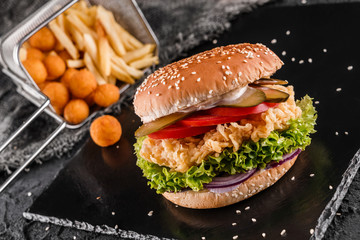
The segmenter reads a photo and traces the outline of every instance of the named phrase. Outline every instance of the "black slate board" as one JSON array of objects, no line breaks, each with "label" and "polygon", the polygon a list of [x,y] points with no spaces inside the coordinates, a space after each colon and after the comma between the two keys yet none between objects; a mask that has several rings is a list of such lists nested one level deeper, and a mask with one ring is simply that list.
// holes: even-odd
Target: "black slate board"
[{"label": "black slate board", "polygon": [[[283,59],[285,66],[275,74],[277,78],[287,79],[295,87],[297,98],[308,94],[320,103],[316,105],[319,115],[317,132],[314,136],[312,145],[301,155],[292,169],[274,186],[247,200],[225,208],[209,210],[194,210],[177,207],[164,199],[146,186],[146,180],[141,177],[141,172],[136,166],[132,146],[134,142],[133,132],[140,124],[131,107],[124,106],[123,111],[119,117],[124,129],[123,136],[119,143],[109,148],[99,148],[90,140],[62,171],[53,183],[34,203],[25,216],[34,219],[38,216],[47,216],[56,218],[39,218],[42,220],[93,231],[101,231],[111,234],[120,234],[124,237],[139,238],[161,237],[187,239],[230,239],[238,234],[239,239],[260,239],[262,233],[266,233],[266,239],[279,239],[281,230],[286,229],[286,239],[302,239],[310,237],[309,231],[317,226],[317,220],[334,193],[349,163],[359,147],[359,142],[356,137],[360,133],[358,124],[360,99],[358,92],[360,84],[357,78],[359,73],[357,57],[360,53],[360,49],[355,47],[360,39],[354,28],[359,19],[360,4],[341,4],[300,7],[289,7],[275,8],[268,6],[234,20],[232,28],[217,40],[217,44],[205,43],[190,54],[211,48],[215,46],[241,42],[261,42],[267,45]],[[241,210],[242,214],[236,214],[236,210]],[[256,223],[251,222],[252,217],[256,219]],[[353,70],[348,70],[348,66],[353,66]],[[149,211],[153,211],[152,216],[148,216]],[[282,51],[286,51],[286,55],[282,56]],[[249,211],[244,209],[250,205]]]}]

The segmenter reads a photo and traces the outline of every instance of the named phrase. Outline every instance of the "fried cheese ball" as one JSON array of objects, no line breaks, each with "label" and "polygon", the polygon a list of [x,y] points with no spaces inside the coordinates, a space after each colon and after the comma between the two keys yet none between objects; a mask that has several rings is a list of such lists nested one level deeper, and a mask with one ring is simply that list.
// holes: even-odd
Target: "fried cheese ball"
[{"label": "fried cheese ball", "polygon": [[102,84],[104,85],[99,85],[96,89],[94,95],[94,100],[97,105],[102,107],[106,107],[109,106],[114,103],[118,100],[120,96],[119,89],[117,86],[110,84]]},{"label": "fried cheese ball", "polygon": [[90,133],[91,137],[96,144],[102,147],[105,147],[110,146],[116,143],[120,139],[122,132],[121,124],[119,122],[115,117],[109,115],[105,115],[98,118],[93,121],[90,127]]},{"label": "fried cheese ball", "polygon": [[37,59],[41,61],[43,60],[45,56],[44,55],[41,51],[35,48],[30,48],[26,49],[27,54],[26,55],[26,59]]},{"label": "fried cheese ball", "polygon": [[44,63],[48,73],[48,80],[53,80],[58,78],[63,75],[66,69],[66,65],[64,61],[60,56],[56,55],[49,55],[44,59]]},{"label": "fried cheese ball", "polygon": [[69,59],[71,59],[71,57],[69,53],[65,50],[62,51],[57,54],[65,61]]},{"label": "fried cheese ball", "polygon": [[21,63],[23,64],[23,65],[36,84],[39,84],[45,81],[47,77],[47,71],[43,62],[37,59],[27,59]]},{"label": "fried cheese ball", "polygon": [[80,99],[73,99],[65,106],[64,113],[64,118],[70,123],[74,124],[78,124],[85,120],[89,115],[89,108],[87,104],[84,100]]},{"label": "fried cheese ball", "polygon": [[53,49],[55,47],[56,41],[55,37],[52,32],[47,28],[45,27],[41,29],[40,30],[30,37],[29,42],[30,45],[35,48],[39,49],[43,51],[49,51]]},{"label": "fried cheese ball", "polygon": [[67,89],[64,84],[63,84],[59,82],[49,82],[42,90],[45,95],[49,98],[52,105],[58,114],[61,115],[63,110],[65,106],[68,102],[70,97]]},{"label": "fried cheese ball", "polygon": [[89,94],[85,99],[84,97],[85,102],[87,103],[89,107],[93,106],[95,104],[94,97],[95,91],[93,91],[93,92]]},{"label": "fried cheese ball", "polygon": [[71,79],[72,77],[78,70],[77,70],[73,68],[68,68],[62,76],[60,82],[64,84],[67,88],[69,88]]},{"label": "fried cheese ball", "polygon": [[86,69],[82,69],[75,73],[72,77],[70,83],[69,88],[73,96],[77,98],[81,98],[82,99],[86,97],[91,93],[97,88],[97,84],[96,80],[94,76],[90,71]]}]

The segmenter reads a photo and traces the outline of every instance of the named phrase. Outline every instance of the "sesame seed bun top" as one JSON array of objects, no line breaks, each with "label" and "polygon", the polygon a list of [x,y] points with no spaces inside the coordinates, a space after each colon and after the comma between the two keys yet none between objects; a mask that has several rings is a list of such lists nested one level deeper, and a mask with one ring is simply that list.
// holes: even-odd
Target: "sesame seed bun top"
[{"label": "sesame seed bun top", "polygon": [[244,43],[242,44],[230,45],[222,47],[218,47],[175,62],[157,70],[146,79],[137,90],[134,99],[135,112],[145,124],[159,118],[180,111],[214,97],[221,95],[237,88],[243,87],[261,78],[270,76],[276,72],[283,64],[279,57],[268,48],[261,44],[254,44]]}]

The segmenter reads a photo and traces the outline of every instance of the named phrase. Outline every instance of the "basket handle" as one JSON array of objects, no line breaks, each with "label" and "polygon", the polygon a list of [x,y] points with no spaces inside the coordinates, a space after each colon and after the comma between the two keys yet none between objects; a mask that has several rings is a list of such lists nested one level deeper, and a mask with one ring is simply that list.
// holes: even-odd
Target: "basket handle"
[{"label": "basket handle", "polygon": [[[66,126],[66,122],[62,121],[58,127],[49,135],[41,146],[14,172],[10,175],[5,182],[1,184],[0,189],[0,193],[23,171],[41,152]],[[7,141],[0,146],[0,152],[20,133],[49,105],[49,100],[47,100],[44,104],[27,119],[10,137]]]}]

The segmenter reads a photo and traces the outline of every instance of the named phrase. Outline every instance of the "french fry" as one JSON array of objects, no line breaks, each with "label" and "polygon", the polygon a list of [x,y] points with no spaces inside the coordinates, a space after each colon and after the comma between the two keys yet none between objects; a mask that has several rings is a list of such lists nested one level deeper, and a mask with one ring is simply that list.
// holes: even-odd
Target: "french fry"
[{"label": "french fry", "polygon": [[74,28],[70,28],[71,36],[72,36],[74,41],[76,44],[77,48],[81,51],[83,51],[85,46],[84,45],[84,40],[83,36],[78,30]]},{"label": "french fry", "polygon": [[119,80],[130,84],[134,84],[135,82],[135,80],[127,73],[118,67],[117,65],[113,64],[111,66],[111,74]]},{"label": "french fry", "polygon": [[115,20],[111,12],[109,12],[102,7],[103,6],[98,6],[97,9],[97,17],[99,21],[100,21],[106,32],[110,43],[111,45],[119,56],[123,56],[126,52],[126,51],[121,40],[115,29],[116,29]]},{"label": "french fry", "polygon": [[73,59],[69,59],[67,60],[66,61],[67,67],[70,68],[81,68],[85,66],[85,64],[83,60],[84,59],[71,60]]},{"label": "french fry", "polygon": [[111,58],[112,64],[114,64],[118,66],[120,68],[124,70],[129,73],[132,77],[136,79],[140,79],[143,75],[144,74],[143,71],[141,71],[133,67],[131,67],[128,65],[126,63],[122,58],[117,56],[114,54],[112,54]]},{"label": "french fry", "polygon": [[156,56],[152,57],[143,58],[135,61],[134,61],[130,63],[130,66],[139,69],[143,69],[152,66],[154,64],[158,64],[158,57]]},{"label": "french fry", "polygon": [[98,54],[99,66],[98,66],[100,71],[104,77],[108,77],[111,73],[111,57],[110,46],[108,41],[106,37],[102,36],[104,37],[100,37],[98,43],[98,50],[99,48]]},{"label": "french fry", "polygon": [[27,59],[27,49],[23,47],[22,46],[19,50],[19,58],[20,62],[21,62]]},{"label": "french fry", "polygon": [[70,8],[68,12],[69,15],[75,15],[88,27],[92,27],[93,23],[94,25],[94,20],[91,16],[86,14],[86,12],[75,9]]},{"label": "french fry", "polygon": [[95,66],[91,58],[87,52],[85,52],[84,57],[84,62],[89,71],[93,73],[97,82],[100,85],[108,83],[105,80],[98,71]]},{"label": "french fry", "polygon": [[96,40],[97,36],[96,32],[84,24],[77,15],[72,14],[68,14],[67,16],[66,14],[66,18],[70,24],[82,33],[85,34],[85,33],[89,34],[94,38],[95,38]]},{"label": "french fry", "polygon": [[144,45],[122,27],[118,24],[116,24],[116,30],[118,35],[122,36],[122,40],[127,51],[131,51],[136,49],[138,48],[142,48]]},{"label": "french fry", "polygon": [[64,47],[72,58],[74,59],[78,59],[80,55],[77,48],[75,46],[72,42],[72,41],[67,35],[58,25],[55,21],[53,21],[49,23],[49,27],[57,39]]},{"label": "french fry", "polygon": [[78,2],[73,5],[72,8],[71,8],[66,11],[69,11],[71,9],[75,9],[86,13],[88,9],[87,3],[86,2],[81,0],[81,1]]},{"label": "french fry", "polygon": [[146,55],[150,53],[152,53],[155,48],[155,45],[153,44],[146,44],[141,48],[137,49],[127,53],[123,57],[124,61],[127,63],[137,60],[144,57]]},{"label": "french fry", "polygon": [[62,30],[64,33],[68,35],[67,28],[66,29],[66,24],[64,14],[61,14],[55,19],[58,25]]},{"label": "french fry", "polygon": [[108,83],[114,85],[116,85],[116,80],[115,76],[110,75],[107,80],[108,80]]},{"label": "french fry", "polygon": [[85,50],[90,56],[95,63],[99,62],[98,61],[97,57],[97,53],[98,51],[96,42],[93,37],[89,34],[85,34],[83,35]]}]

